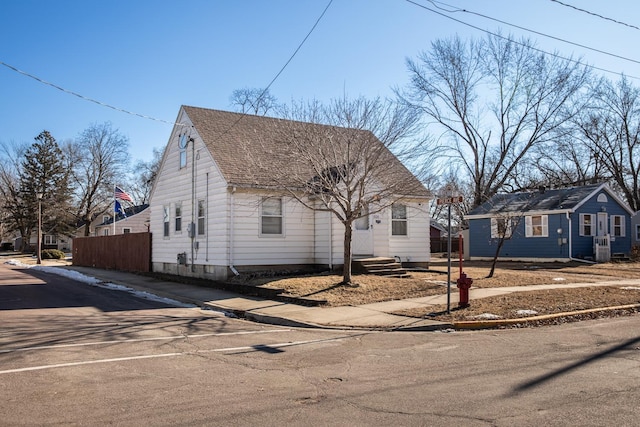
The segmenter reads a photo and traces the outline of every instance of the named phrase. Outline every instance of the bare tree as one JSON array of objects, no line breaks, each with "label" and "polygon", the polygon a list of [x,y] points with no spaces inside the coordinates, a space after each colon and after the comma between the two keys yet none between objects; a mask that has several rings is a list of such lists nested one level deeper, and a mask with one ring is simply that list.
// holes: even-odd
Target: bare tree
[{"label": "bare tree", "polygon": [[287,188],[286,193],[309,209],[328,211],[344,225],[344,255],[343,284],[351,285],[352,227],[357,219],[376,213],[407,197],[425,197],[428,193],[422,184],[398,159],[409,161],[420,154],[419,141],[415,140],[418,120],[414,111],[389,101],[359,99],[353,100],[341,99],[324,106],[317,102],[295,104],[284,111],[288,120],[275,120],[271,122],[277,146],[271,141],[264,145],[264,150],[277,151],[279,156],[268,156],[281,159],[283,165],[263,164],[259,155],[252,159],[253,173],[260,174],[266,170],[274,173],[273,188]]},{"label": "bare tree", "polygon": [[150,193],[158,172],[163,153],[160,149],[154,147],[152,159],[145,161],[140,160],[135,163],[132,174],[132,180],[128,187],[129,192],[139,203],[144,204],[149,202]]},{"label": "bare tree", "polygon": [[459,37],[432,42],[431,51],[421,53],[416,60],[407,60],[411,80],[408,89],[396,92],[403,101],[424,114],[429,123],[438,126],[429,128],[429,132],[441,131],[440,144],[441,158],[459,163],[473,186],[473,206],[477,206],[495,194],[506,185],[519,186],[515,180],[518,169],[528,158],[534,148],[552,144],[557,134],[579,108],[578,98],[589,77],[587,69],[574,62],[541,53],[527,40],[518,41],[497,35],[484,40],[464,42]]},{"label": "bare tree", "polygon": [[278,106],[276,97],[270,94],[268,89],[251,88],[235,89],[230,98],[231,104],[237,108],[239,112],[244,113],[258,115],[265,115]]},{"label": "bare tree", "polygon": [[594,95],[590,105],[576,121],[579,129],[585,152],[589,154],[595,163],[606,170],[608,177],[621,192],[632,210],[636,211],[640,209],[640,89],[634,87],[628,79],[624,76],[616,83],[603,79],[594,86]]},{"label": "bare tree", "polygon": [[76,142],[75,150],[69,150],[75,157],[74,161],[73,178],[77,189],[78,207],[78,215],[85,223],[84,235],[88,236],[90,232],[89,226],[94,217],[109,208],[113,198],[113,187],[116,182],[125,179],[125,173],[128,160],[128,139],[122,135],[109,122],[101,124],[93,124],[82,132]]}]

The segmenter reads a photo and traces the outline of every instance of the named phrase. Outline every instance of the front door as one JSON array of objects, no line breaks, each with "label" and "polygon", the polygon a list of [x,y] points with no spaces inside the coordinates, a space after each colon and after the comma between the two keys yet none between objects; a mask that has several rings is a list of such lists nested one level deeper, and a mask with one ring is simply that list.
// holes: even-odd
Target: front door
[{"label": "front door", "polygon": [[373,238],[372,227],[370,223],[370,218],[368,214],[368,208],[365,211],[365,216],[357,219],[354,223],[353,231],[352,252],[354,256],[369,256],[373,255]]},{"label": "front door", "polygon": [[598,212],[597,215],[597,236],[604,236],[608,234],[607,229],[607,213],[605,212]]}]

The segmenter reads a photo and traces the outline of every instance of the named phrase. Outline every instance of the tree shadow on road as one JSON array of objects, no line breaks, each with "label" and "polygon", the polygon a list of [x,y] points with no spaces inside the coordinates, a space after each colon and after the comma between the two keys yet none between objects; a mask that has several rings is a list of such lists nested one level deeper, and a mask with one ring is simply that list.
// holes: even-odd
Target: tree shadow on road
[{"label": "tree shadow on road", "polygon": [[515,387],[512,391],[513,395],[530,390],[545,383],[595,361],[602,359],[629,348],[632,346],[640,343],[640,336],[628,340],[620,344],[581,360],[561,368],[555,370],[539,377],[523,383]]}]

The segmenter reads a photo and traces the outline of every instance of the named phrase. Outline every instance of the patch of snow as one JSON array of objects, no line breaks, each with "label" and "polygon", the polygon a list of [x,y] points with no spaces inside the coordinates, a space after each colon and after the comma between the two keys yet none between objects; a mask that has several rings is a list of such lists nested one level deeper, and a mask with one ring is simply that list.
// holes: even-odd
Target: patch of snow
[{"label": "patch of snow", "polygon": [[485,320],[494,320],[501,319],[501,317],[497,315],[490,313],[482,313],[482,314],[475,316],[473,316],[474,319]]},{"label": "patch of snow", "polygon": [[517,309],[516,314],[521,315],[537,315],[538,313],[537,311],[533,310],[518,310]]},{"label": "patch of snow", "polygon": [[640,290],[640,287],[629,286],[627,287],[623,287],[620,289],[627,290]]},{"label": "patch of snow", "polygon": [[552,279],[555,281],[565,281],[566,279],[562,277],[557,277]]}]

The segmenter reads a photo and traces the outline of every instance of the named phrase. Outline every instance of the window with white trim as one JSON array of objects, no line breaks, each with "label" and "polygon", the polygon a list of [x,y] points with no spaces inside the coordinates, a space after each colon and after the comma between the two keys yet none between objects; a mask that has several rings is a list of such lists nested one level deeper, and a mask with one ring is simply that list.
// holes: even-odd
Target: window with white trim
[{"label": "window with white trim", "polygon": [[103,230],[103,234],[104,236],[108,236],[109,234],[109,228],[104,228]]},{"label": "window with white trim", "polygon": [[491,238],[496,238],[500,239],[502,238],[507,239],[511,238],[513,231],[513,223],[511,218],[503,217],[496,218],[491,218]]},{"label": "window with white trim", "polygon": [[175,225],[174,223],[175,228],[175,232],[181,232],[182,218],[182,207],[181,203],[176,203],[174,213],[175,211]]},{"label": "window with white trim", "polygon": [[580,214],[579,219],[579,236],[595,236],[595,232],[596,216],[595,214]]},{"label": "window with white trim", "polygon": [[392,208],[392,236],[407,236],[408,234],[407,209],[406,205],[393,203]]},{"label": "window with white trim", "polygon": [[620,215],[612,215],[610,219],[611,223],[611,230],[612,236],[619,237],[625,237],[626,233],[625,232],[625,221],[624,216]]},{"label": "window with white trim", "polygon": [[170,213],[170,209],[169,206],[165,205],[164,207],[163,205],[163,236],[168,239],[169,235]]},{"label": "window with white trim", "polygon": [[636,227],[636,240],[640,240],[640,224],[637,224]]},{"label": "window with white trim", "polygon": [[548,215],[531,215],[529,216],[525,216],[525,237],[548,237]]},{"label": "window with white trim", "polygon": [[44,238],[44,245],[57,245],[57,236],[53,235],[45,235]]},{"label": "window with white trim", "polygon": [[205,217],[206,213],[205,204],[205,200],[198,200],[197,213],[198,214],[197,219],[197,234],[200,235],[205,235]]},{"label": "window with white trim", "polygon": [[262,198],[261,223],[261,235],[283,235],[283,221],[282,198]]}]

